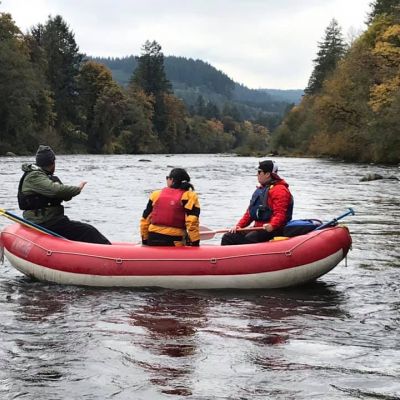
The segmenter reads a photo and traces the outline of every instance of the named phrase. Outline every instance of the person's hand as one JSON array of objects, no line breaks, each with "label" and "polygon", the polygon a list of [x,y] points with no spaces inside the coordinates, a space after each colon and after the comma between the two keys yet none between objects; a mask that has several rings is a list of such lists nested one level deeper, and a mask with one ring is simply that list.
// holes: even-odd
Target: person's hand
[{"label": "person's hand", "polygon": [[229,229],[229,233],[233,233],[231,234],[237,233],[237,231],[241,229],[241,227],[236,225],[237,226],[234,226]]},{"label": "person's hand", "polygon": [[80,190],[81,191],[82,191],[84,187],[87,183],[86,181],[82,181],[78,186]]},{"label": "person's hand", "polygon": [[274,228],[273,227],[272,225],[267,223],[268,224],[264,224],[263,227],[267,232],[272,232]]}]

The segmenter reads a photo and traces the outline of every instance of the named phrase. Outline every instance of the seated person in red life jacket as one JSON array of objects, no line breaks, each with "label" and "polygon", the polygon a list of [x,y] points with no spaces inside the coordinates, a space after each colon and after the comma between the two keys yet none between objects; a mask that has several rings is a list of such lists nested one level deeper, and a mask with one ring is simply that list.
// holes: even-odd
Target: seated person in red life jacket
[{"label": "seated person in red life jacket", "polygon": [[166,178],[168,186],[161,190],[154,191],[150,196],[148,203],[144,211],[140,222],[140,226],[142,241],[143,245],[158,246],[184,246],[185,244],[191,246],[199,246],[200,242],[199,223],[200,207],[197,195],[192,184],[190,184],[190,177],[184,169],[180,168],[174,168]]},{"label": "seated person in red life jacket", "polygon": [[[289,190],[287,183],[277,175],[278,169],[276,163],[270,160],[266,160],[259,163],[258,172],[258,181],[260,185],[253,194],[248,208],[243,216],[236,225],[231,229],[229,233],[224,234],[221,241],[221,245],[230,245],[247,244],[267,241],[271,239],[275,236],[281,236],[285,225],[292,218],[293,204],[293,198]],[[254,227],[263,227],[263,230],[240,232],[240,229],[249,226],[254,221]]]}]

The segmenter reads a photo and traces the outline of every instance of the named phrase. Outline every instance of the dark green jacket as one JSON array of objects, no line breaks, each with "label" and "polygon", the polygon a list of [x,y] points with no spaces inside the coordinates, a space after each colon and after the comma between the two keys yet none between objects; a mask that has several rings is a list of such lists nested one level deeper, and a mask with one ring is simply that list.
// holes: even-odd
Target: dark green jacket
[{"label": "dark green jacket", "polygon": [[[55,198],[65,201],[69,201],[75,196],[79,194],[81,190],[78,186],[71,186],[58,183],[51,180],[45,170],[33,164],[22,164],[22,172],[29,172],[25,178],[21,190],[25,194],[40,194],[48,197]],[[26,210],[22,213],[24,218],[34,223],[39,224],[51,225],[61,219],[64,215],[64,208],[61,204],[60,206],[52,206],[40,209],[41,210]]]}]

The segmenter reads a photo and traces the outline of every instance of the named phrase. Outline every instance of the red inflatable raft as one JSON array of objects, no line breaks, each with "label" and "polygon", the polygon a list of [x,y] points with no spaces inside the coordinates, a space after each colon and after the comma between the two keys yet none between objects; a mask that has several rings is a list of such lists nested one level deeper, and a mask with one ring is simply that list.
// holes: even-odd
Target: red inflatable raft
[{"label": "red inflatable raft", "polygon": [[229,288],[244,289],[267,288],[280,288],[303,284],[316,279],[333,269],[347,254],[351,245],[351,239],[348,229],[342,225],[315,231],[305,235],[288,239],[248,245],[232,246],[204,245],[197,247],[172,248],[168,247],[151,247],[128,243],[116,243],[110,246],[70,241],[45,234],[18,224],[7,226],[1,233],[0,243],[7,258],[13,266],[24,274],[41,281],[72,285],[119,287],[147,287],[151,286],[180,289],[206,289]]}]

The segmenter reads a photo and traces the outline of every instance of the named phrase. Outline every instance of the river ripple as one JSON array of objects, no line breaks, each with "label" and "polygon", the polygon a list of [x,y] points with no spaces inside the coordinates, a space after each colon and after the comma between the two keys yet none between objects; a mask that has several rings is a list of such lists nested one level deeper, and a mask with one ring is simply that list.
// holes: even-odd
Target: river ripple
[{"label": "river ripple", "polygon": [[[395,180],[360,182],[361,177],[370,172],[399,177],[399,168],[349,164],[313,159],[276,158],[282,176],[289,182],[295,198],[295,218],[317,218],[328,220],[353,207],[357,215],[344,220],[352,232],[353,244],[346,266],[344,262],[313,285],[288,290],[228,291],[182,291],[159,289],[98,289],[49,285],[27,279],[5,262],[0,275],[0,399],[168,399],[175,398],[204,399],[400,399],[400,269],[399,246],[400,215],[399,182]],[[57,173],[66,184],[78,184],[82,179],[89,182],[84,191],[69,204],[67,213],[71,218],[91,222],[113,241],[139,241],[138,222],[150,191],[165,185],[165,176],[172,167],[186,167],[199,194],[202,208],[202,224],[216,229],[232,225],[242,214],[255,187],[257,158],[206,155],[86,156],[57,156]],[[18,213],[15,196],[20,173],[20,164],[29,158],[1,158],[0,207]],[[2,218],[0,229],[9,222]]]}]

